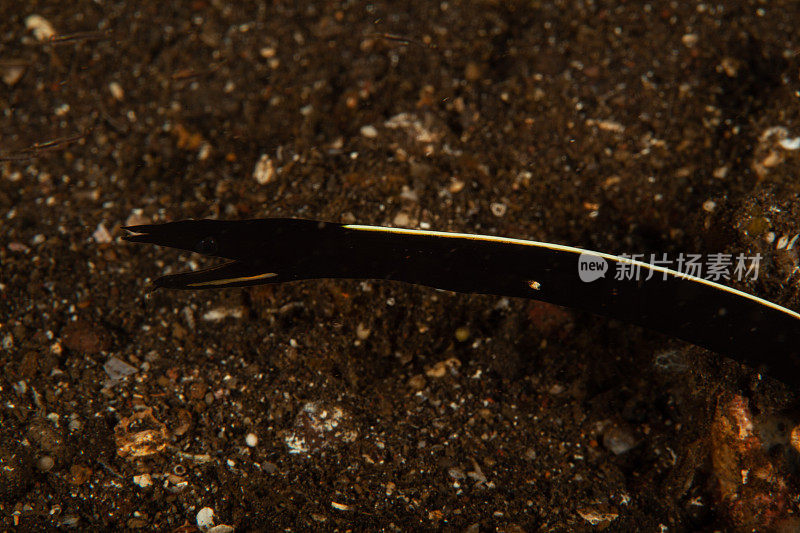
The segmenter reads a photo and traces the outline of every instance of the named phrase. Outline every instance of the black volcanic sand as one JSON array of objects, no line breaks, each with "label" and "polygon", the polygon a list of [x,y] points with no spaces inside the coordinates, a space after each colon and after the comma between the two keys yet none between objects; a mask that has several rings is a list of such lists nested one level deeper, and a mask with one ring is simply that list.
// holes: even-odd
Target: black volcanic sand
[{"label": "black volcanic sand", "polygon": [[196,256],[121,242],[122,225],[184,219],[286,216],[492,234],[562,243],[615,253],[761,253],[760,277],[735,286],[798,310],[798,247],[786,245],[800,230],[800,150],[794,149],[800,130],[800,4],[794,1],[612,2],[268,3],[197,0],[190,2],[5,2],[0,5],[0,428],[0,525],[29,530],[55,528],[190,531],[213,509],[214,531],[319,530],[567,531],[582,530],[669,531],[796,528],[798,452],[788,445],[790,431],[800,420],[793,390],[729,359],[639,328],[535,302],[456,294],[385,282],[325,281],[236,290],[146,293],[157,275],[209,264]]}]

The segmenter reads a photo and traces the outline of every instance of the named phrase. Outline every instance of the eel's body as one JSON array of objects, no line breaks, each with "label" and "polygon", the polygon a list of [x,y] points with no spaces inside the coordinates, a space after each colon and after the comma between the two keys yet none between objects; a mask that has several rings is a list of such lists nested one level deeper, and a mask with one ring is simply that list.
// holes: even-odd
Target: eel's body
[{"label": "eel's body", "polygon": [[[388,279],[465,293],[478,293],[535,299],[578,309],[632,323],[688,341],[761,369],[784,382],[800,382],[800,313],[721,284],[631,259],[555,244],[489,236],[329,223],[296,219],[259,219],[238,221],[199,220],[130,227],[126,240],[177,248],[233,260],[220,267],[162,277],[155,281],[156,286],[175,289],[196,289],[241,286],[325,278]],[[606,264],[605,275],[591,281],[581,281],[579,266],[587,261],[601,267]],[[639,269],[640,275],[621,279],[615,274],[618,268]]]}]

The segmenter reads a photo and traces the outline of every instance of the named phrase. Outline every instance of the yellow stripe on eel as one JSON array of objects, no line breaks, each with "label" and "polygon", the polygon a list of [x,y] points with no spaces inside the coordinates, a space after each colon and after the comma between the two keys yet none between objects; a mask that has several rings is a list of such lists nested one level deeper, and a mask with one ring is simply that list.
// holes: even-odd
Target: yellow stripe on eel
[{"label": "yellow stripe on eel", "polygon": [[222,279],[188,284],[187,286],[193,287],[208,286],[215,286],[248,281],[252,281],[274,277],[278,275],[277,273],[264,273],[258,275],[234,278]]},{"label": "yellow stripe on eel", "polygon": [[512,238],[484,235],[397,228],[351,224],[342,226],[348,229],[399,234],[462,239],[522,245],[549,249],[577,254],[588,254],[619,263],[627,264],[666,274],[675,277],[692,281],[748,299],[800,320],[800,314],[794,311],[764,299],[725,285],[709,280],[630,258],[564,245]]}]

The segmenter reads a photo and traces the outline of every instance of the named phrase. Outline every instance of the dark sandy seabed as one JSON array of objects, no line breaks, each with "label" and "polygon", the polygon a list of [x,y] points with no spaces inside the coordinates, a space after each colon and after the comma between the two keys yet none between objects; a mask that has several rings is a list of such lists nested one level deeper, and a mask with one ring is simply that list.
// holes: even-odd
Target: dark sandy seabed
[{"label": "dark sandy seabed", "polygon": [[736,287],[798,310],[798,247],[786,245],[799,232],[800,136],[800,3],[792,1],[654,2],[299,2],[4,2],[0,3],[0,312],[0,529],[213,531],[301,530],[594,531],[798,530],[798,456],[789,435],[800,420],[796,390],[716,354],[632,326],[531,301],[461,295],[387,282],[325,281],[236,290],[145,293],[153,277],[206,263],[197,256],[121,243],[122,225],[194,218],[298,217],[531,238],[618,253],[761,253],[760,277]]}]

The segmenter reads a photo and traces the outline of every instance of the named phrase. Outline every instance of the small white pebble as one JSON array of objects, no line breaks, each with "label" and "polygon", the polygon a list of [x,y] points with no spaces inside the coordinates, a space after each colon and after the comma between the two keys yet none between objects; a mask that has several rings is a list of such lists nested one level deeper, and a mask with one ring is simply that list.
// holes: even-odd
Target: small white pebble
[{"label": "small white pebble", "polygon": [[714,211],[716,207],[716,203],[712,200],[706,200],[703,204],[703,208],[705,211],[710,213]]},{"label": "small white pebble", "polygon": [[98,244],[108,243],[112,241],[112,237],[111,235],[102,222],[98,224],[98,226],[93,234],[93,238]]},{"label": "small white pebble", "polygon": [[331,501],[331,506],[336,509],[344,511],[348,511],[352,508],[348,505]]},{"label": "small white pebble", "polygon": [[264,185],[271,182],[275,177],[276,173],[273,161],[270,158],[267,154],[262,154],[253,171],[253,176],[259,184]]},{"label": "small white pebble", "polygon": [[52,457],[48,456],[44,456],[39,458],[37,462],[37,467],[41,472],[46,472],[52,469],[54,465],[54,461]]},{"label": "small white pebble", "polygon": [[682,36],[681,40],[683,44],[687,47],[693,47],[697,44],[699,40],[699,36],[696,34],[690,33]]},{"label": "small white pebble", "polygon": [[36,39],[41,42],[49,40],[56,35],[56,31],[50,22],[43,17],[37,14],[29,15],[25,20],[25,25],[27,29],[32,31]]},{"label": "small white pebble", "polygon": [[206,533],[231,533],[235,531],[235,527],[225,524],[221,524],[208,529]]},{"label": "small white pebble", "polygon": [[773,232],[767,232],[764,237],[764,238],[766,242],[771,244],[775,239],[775,233]]},{"label": "small white pebble", "polygon": [[235,318],[241,318],[244,314],[243,308],[229,308],[217,307],[203,314],[203,320],[214,322],[223,320],[228,317]]},{"label": "small white pebble", "polygon": [[600,130],[617,133],[623,133],[625,130],[625,126],[618,122],[610,120],[604,120],[588,119],[585,123],[589,126],[597,126]]},{"label": "small white pebble", "polygon": [[363,323],[359,323],[356,328],[356,335],[357,339],[362,341],[367,339],[370,336],[371,332],[370,328],[366,327]]},{"label": "small white pebble", "polygon": [[143,474],[141,475],[133,476],[133,482],[142,488],[146,488],[153,485],[151,477],[149,474]]},{"label": "small white pebble", "polygon": [[408,214],[401,212],[394,217],[393,221],[393,225],[399,227],[409,227],[410,223],[410,218]]},{"label": "small white pebble", "polygon": [[252,447],[250,448],[257,446],[258,442],[258,437],[253,433],[248,433],[245,438],[245,443],[246,441],[247,446]]},{"label": "small white pebble", "polygon": [[779,144],[783,149],[792,151],[800,149],[800,136],[793,138],[786,138],[779,141]]},{"label": "small white pebble", "polygon": [[140,208],[134,208],[131,213],[125,221],[124,226],[142,225],[147,224],[151,222],[150,219],[143,216],[143,210]]},{"label": "small white pebble", "polygon": [[22,66],[7,66],[2,72],[1,76],[2,80],[6,85],[11,86],[15,85],[21,78],[25,71],[25,68]]},{"label": "small white pebble", "polygon": [[211,153],[211,146],[207,141],[200,146],[198,153],[198,160],[201,161],[207,160]]},{"label": "small white pebble", "polygon": [[14,345],[14,339],[11,333],[7,333],[2,339],[2,341],[0,341],[0,347],[1,347],[6,350],[10,350]]},{"label": "small white pebble", "polygon": [[204,507],[197,513],[196,518],[196,522],[198,527],[202,529],[206,529],[212,527],[214,524],[214,510],[208,507]]},{"label": "small white pebble", "polygon": [[367,138],[376,138],[378,135],[378,130],[374,126],[370,125],[366,125],[361,127],[360,131],[361,135]]},{"label": "small white pebble", "polygon": [[416,190],[412,189],[404,184],[400,196],[401,199],[410,201],[417,202],[419,198]]},{"label": "small white pebble", "polygon": [[122,101],[124,97],[124,92],[121,86],[118,82],[114,81],[109,84],[108,88],[111,94],[117,101]]},{"label": "small white pebble", "polygon": [[465,186],[465,182],[453,177],[449,186],[448,185],[448,190],[451,194],[455,194],[461,191]]},{"label": "small white pebble", "polygon": [[490,208],[494,216],[501,217],[505,215],[507,211],[507,207],[504,203],[495,202],[490,205]]}]

